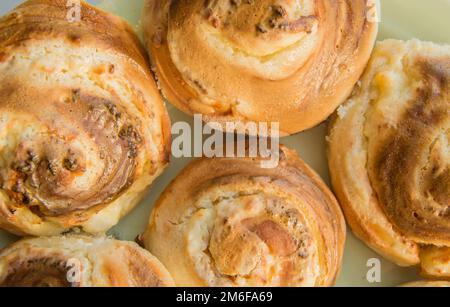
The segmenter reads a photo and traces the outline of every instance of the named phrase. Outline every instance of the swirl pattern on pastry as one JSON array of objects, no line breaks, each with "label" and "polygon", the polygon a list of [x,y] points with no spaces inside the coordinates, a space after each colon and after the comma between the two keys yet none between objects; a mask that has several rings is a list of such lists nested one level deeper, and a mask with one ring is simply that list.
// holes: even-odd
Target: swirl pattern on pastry
[{"label": "swirl pattern on pastry", "polygon": [[345,238],[345,223],[336,199],[319,177],[292,150],[282,147],[280,153],[282,159],[278,167],[271,169],[260,168],[260,158],[234,158],[200,159],[190,164],[163,193],[153,210],[148,229],[141,238],[144,244],[168,269],[178,286],[328,286],[333,284],[340,269]]},{"label": "swirl pattern on pastry", "polygon": [[263,122],[280,122],[281,134],[292,134],[309,128],[324,120],[347,98],[362,72],[369,58],[377,32],[377,23],[366,18],[373,8],[369,5],[374,1],[358,0],[313,0],[301,1],[279,0],[243,1],[225,0],[147,0],[144,8],[143,27],[147,47],[163,93],[171,103],[186,113],[202,113],[206,120],[222,123],[229,121],[242,122],[258,121]]},{"label": "swirl pattern on pastry", "polygon": [[402,287],[419,288],[424,288],[428,287],[435,288],[445,288],[450,287],[450,282],[444,281],[430,281],[425,280],[421,281],[413,282],[402,285]]},{"label": "swirl pattern on pastry", "polygon": [[388,40],[378,44],[361,83],[350,100],[339,109],[330,128],[329,145],[329,161],[333,185],[349,222],[356,234],[377,251],[401,265],[415,265],[421,263],[423,271],[436,276],[449,276],[449,271],[434,269],[429,266],[448,265],[447,257],[441,257],[441,261],[431,264],[428,257],[436,253],[450,255],[450,174],[450,46],[432,44],[415,40],[406,42]]},{"label": "swirl pattern on pastry", "polygon": [[66,21],[66,0],[34,0],[25,2],[0,20],[0,227],[18,234],[53,235],[78,226],[88,232],[103,232],[112,226],[135,205],[148,185],[161,173],[169,158],[170,126],[168,116],[151,74],[145,53],[132,29],[122,20],[82,2],[80,23]]},{"label": "swirl pattern on pastry", "polygon": [[132,242],[125,242],[103,237],[94,238],[82,235],[73,235],[57,237],[46,237],[21,240],[4,249],[0,253],[0,287],[18,286],[23,287],[87,287],[91,286],[102,287],[131,287],[135,286],[144,287],[173,286],[173,281],[168,272],[158,260],[147,251]]}]

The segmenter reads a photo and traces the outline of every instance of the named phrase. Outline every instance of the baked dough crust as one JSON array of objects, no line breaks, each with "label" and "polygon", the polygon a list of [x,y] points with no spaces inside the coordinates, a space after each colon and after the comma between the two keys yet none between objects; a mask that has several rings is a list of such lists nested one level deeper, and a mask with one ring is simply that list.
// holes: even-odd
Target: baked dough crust
[{"label": "baked dough crust", "polygon": [[142,23],[145,40],[162,92],[168,100],[181,110],[189,114],[202,113],[206,121],[220,122],[226,131],[225,122],[280,122],[281,135],[288,135],[308,129],[323,121],[348,97],[369,59],[377,33],[378,23],[369,18],[374,10],[374,1],[358,0],[341,0],[337,1],[321,0],[291,1],[283,0],[237,1],[169,0],[146,0],[143,14]]},{"label": "baked dough crust", "polygon": [[82,1],[80,22],[69,22],[66,17],[68,10],[64,0],[33,0],[23,3],[0,20],[0,227],[19,235],[56,235],[76,227],[91,233],[104,232],[114,225],[137,204],[149,184],[162,172],[168,162],[170,147],[170,124],[168,115],[151,73],[145,51],[129,25],[119,18],[95,8]]},{"label": "baked dough crust", "polygon": [[105,237],[91,237],[83,235],[72,235],[56,237],[46,237],[21,240],[0,251],[0,286],[24,286],[28,287],[47,286],[59,287],[63,286],[82,287],[146,287],[173,286],[173,280],[167,271],[159,261],[146,250],[131,242],[120,241]]},{"label": "baked dough crust", "polygon": [[280,152],[281,161],[278,167],[271,169],[261,168],[261,158],[203,158],[195,161],[185,168],[160,197],[153,210],[147,231],[140,237],[145,247],[158,257],[171,273],[177,286],[330,286],[334,283],[341,267],[345,237],[345,223],[337,201],[320,177],[305,164],[293,150],[282,147]]},{"label": "baked dough crust", "polygon": [[378,44],[361,82],[348,102],[339,109],[335,115],[329,130],[329,164],[333,186],[349,223],[356,235],[381,254],[400,265],[421,265],[423,274],[440,278],[450,278],[450,158],[449,151],[450,129],[450,46],[412,40],[407,42],[388,40]]},{"label": "baked dough crust", "polygon": [[444,281],[428,281],[425,280],[421,281],[413,282],[402,285],[402,287],[431,287],[438,288],[442,287],[443,288],[450,287],[450,282]]}]

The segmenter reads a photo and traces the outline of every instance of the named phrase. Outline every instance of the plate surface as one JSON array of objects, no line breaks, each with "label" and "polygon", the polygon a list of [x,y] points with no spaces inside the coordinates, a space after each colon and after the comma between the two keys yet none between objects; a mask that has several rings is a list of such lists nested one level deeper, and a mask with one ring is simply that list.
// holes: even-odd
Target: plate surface
[{"label": "plate surface", "polygon": [[[379,40],[388,38],[407,39],[415,38],[443,43],[450,43],[450,0],[381,0],[381,18]],[[384,259],[368,248],[348,231],[343,268],[337,283],[338,286],[395,286],[402,283],[420,279],[413,268],[401,268]],[[163,190],[168,184],[191,159],[172,159],[170,166],[153,184],[148,195],[138,207],[108,233],[122,240],[134,240],[136,236],[145,230],[150,212],[155,201]],[[329,183],[329,177],[325,152],[325,125],[323,124],[313,129],[291,137],[284,138],[280,141],[286,145],[297,150],[304,160],[313,168]],[[90,0],[89,2],[125,18],[138,29],[140,12],[143,0]],[[381,283],[370,283],[366,277],[369,269],[367,262],[374,258],[379,259],[381,263]],[[180,121],[192,122],[191,118],[176,110],[168,103],[167,105],[173,122]],[[1,0],[0,5],[0,16],[23,1],[19,0]],[[0,249],[18,238],[0,231]]]}]

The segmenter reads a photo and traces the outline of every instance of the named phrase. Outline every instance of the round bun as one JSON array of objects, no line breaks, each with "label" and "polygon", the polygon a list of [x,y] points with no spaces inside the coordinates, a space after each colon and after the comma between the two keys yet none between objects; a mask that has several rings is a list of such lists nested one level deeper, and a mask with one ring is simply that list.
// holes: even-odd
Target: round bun
[{"label": "round bun", "polygon": [[337,201],[321,179],[292,150],[282,147],[280,151],[281,160],[277,168],[261,168],[261,158],[202,158],[191,163],[163,193],[153,210],[148,229],[141,238],[144,244],[168,269],[178,286],[330,286],[334,283],[341,266],[345,236],[345,223]]},{"label": "round bun", "polygon": [[330,1],[326,0],[287,1],[283,0],[260,1],[146,0],[142,22],[146,44],[162,91],[168,100],[181,110],[189,114],[199,113],[204,115],[204,120],[222,123],[222,129],[226,130],[225,122],[280,122],[281,134],[288,135],[313,127],[324,120],[347,98],[367,63],[377,34],[377,23],[370,18],[375,10],[376,1],[358,0]]},{"label": "round bun", "polygon": [[0,286],[43,287],[51,286],[56,287],[131,287],[135,286],[144,287],[173,286],[173,281],[169,274],[160,262],[146,250],[140,247],[136,243],[120,241],[104,237],[93,238],[81,235],[70,235],[72,236],[50,237],[24,239],[13,244],[0,252]]},{"label": "round bun", "polygon": [[162,172],[169,160],[170,124],[162,99],[151,74],[145,52],[131,28],[122,20],[82,2],[80,22],[68,22],[66,1],[48,0],[26,1],[0,20],[0,227],[20,235],[56,235],[73,228],[80,228],[87,232],[97,233],[106,231],[135,206],[150,183]]},{"label": "round bun", "polygon": [[348,221],[356,234],[372,248],[400,265],[416,265],[421,263],[424,274],[439,277],[450,277],[450,173],[450,46],[439,45],[415,40],[406,42],[390,40],[379,43],[358,88],[348,102],[339,109],[330,127],[329,138],[329,163],[333,185]]}]

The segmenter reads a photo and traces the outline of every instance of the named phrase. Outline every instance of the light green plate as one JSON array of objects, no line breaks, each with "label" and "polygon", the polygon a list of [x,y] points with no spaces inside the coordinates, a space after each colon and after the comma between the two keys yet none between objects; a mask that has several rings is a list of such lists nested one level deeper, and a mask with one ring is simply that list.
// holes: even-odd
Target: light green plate
[{"label": "light green plate", "polygon": [[[450,43],[450,0],[381,0],[381,18],[379,39],[392,38],[405,39],[416,38],[443,43]],[[419,279],[415,268],[401,268],[383,259],[357,239],[348,231],[343,269],[338,280],[337,286],[395,286],[402,283]],[[134,240],[136,236],[145,230],[149,214],[156,199],[168,184],[190,160],[188,159],[173,159],[168,169],[153,185],[147,198],[130,214],[108,233],[120,239],[127,240]],[[325,153],[325,124],[316,128],[295,136],[282,139],[282,143],[297,150],[304,160],[308,163],[329,183],[329,178]],[[125,18],[138,29],[140,10],[144,0],[92,0],[90,2]],[[381,282],[370,283],[366,278],[369,268],[367,264],[369,260],[374,258],[379,259],[381,263]],[[191,122],[191,118],[175,110],[172,106],[168,105],[173,123],[181,120]],[[0,7],[1,15],[21,1],[16,0],[1,0]],[[15,237],[0,231],[0,248],[14,241]]]}]

